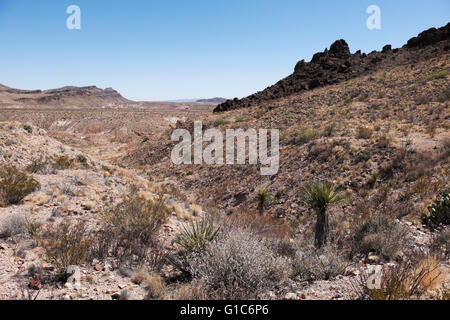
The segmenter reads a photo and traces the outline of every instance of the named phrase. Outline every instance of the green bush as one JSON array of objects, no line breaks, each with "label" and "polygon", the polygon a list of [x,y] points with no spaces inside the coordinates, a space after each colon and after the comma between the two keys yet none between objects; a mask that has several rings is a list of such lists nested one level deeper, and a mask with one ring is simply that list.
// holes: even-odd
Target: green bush
[{"label": "green bush", "polygon": [[21,202],[25,197],[33,192],[40,186],[39,182],[25,173],[13,166],[2,166],[0,169],[0,206],[5,206],[17,204]]},{"label": "green bush", "polygon": [[219,126],[225,124],[226,121],[222,118],[217,118],[214,123],[215,123],[216,126]]},{"label": "green bush", "polygon": [[427,80],[437,79],[446,78],[448,74],[448,72],[447,70],[443,70],[432,74],[428,76],[427,75]]},{"label": "green bush", "polygon": [[80,222],[75,225],[71,225],[67,222],[62,222],[57,225],[48,225],[44,228],[35,234],[35,239],[39,245],[44,249],[44,257],[46,261],[54,266],[58,271],[62,273],[71,265],[80,265],[84,263],[88,254],[90,245],[93,241],[86,234],[86,228],[84,222]]},{"label": "green bush", "polygon": [[441,199],[436,200],[434,204],[428,207],[429,216],[422,216],[422,220],[424,224],[433,229],[437,228],[443,225],[450,225],[450,189],[442,193]]},{"label": "green bush", "polygon": [[33,134],[33,130],[31,126],[29,125],[24,125],[23,127],[25,131],[26,131],[31,134],[32,132]]},{"label": "green bush", "polygon": [[314,131],[308,128],[305,128],[298,132],[296,138],[296,143],[299,144],[303,144],[308,142],[314,139],[315,138],[315,134]]},{"label": "green bush", "polygon": [[170,212],[168,207],[165,202],[165,198],[162,192],[154,199],[147,199],[138,195],[138,188],[135,186],[131,186],[129,194],[125,195],[121,202],[108,208],[102,213],[103,225],[97,236],[96,246],[93,250],[93,256],[100,258],[104,258],[110,254],[118,259],[119,263],[138,264],[148,262],[157,244],[156,234],[167,220]]},{"label": "green bush", "polygon": [[81,154],[77,155],[77,161],[82,164],[87,164],[87,159],[85,155]]}]

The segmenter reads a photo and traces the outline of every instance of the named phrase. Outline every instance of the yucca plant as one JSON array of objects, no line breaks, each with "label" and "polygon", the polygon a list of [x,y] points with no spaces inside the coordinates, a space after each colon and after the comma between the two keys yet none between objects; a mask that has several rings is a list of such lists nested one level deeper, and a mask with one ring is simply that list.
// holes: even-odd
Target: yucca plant
[{"label": "yucca plant", "polygon": [[175,242],[184,248],[189,251],[200,251],[206,247],[207,243],[213,240],[216,236],[219,230],[219,227],[216,227],[213,221],[205,219],[200,221],[194,221],[181,227],[178,234],[175,239]]},{"label": "yucca plant", "polygon": [[318,248],[322,247],[327,241],[329,226],[327,211],[328,206],[339,202],[343,200],[344,196],[339,192],[334,184],[326,182],[313,182],[315,183],[307,184],[304,188],[304,203],[314,210],[316,212],[317,216],[315,231],[315,246]]},{"label": "yucca plant", "polygon": [[264,188],[259,190],[257,195],[256,198],[258,205],[258,209],[261,215],[262,214],[263,214],[265,208],[268,202],[269,196],[268,192],[266,188]]}]

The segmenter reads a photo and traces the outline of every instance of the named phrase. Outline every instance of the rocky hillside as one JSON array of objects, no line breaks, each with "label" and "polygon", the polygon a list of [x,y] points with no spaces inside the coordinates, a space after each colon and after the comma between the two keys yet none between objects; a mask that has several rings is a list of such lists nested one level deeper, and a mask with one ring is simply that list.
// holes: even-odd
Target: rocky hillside
[{"label": "rocky hillside", "polygon": [[4,107],[38,106],[53,107],[70,107],[74,108],[91,107],[100,107],[113,106],[134,103],[121,96],[118,92],[111,88],[102,89],[95,86],[81,87],[68,86],[57,89],[43,90],[25,90],[10,88],[0,84],[0,105]]},{"label": "rocky hillside", "polygon": [[[34,299],[57,300],[95,300],[116,299],[125,294],[130,299],[142,299],[147,295],[145,287],[131,280],[135,272],[140,271],[123,267],[119,268],[110,261],[100,261],[96,259],[88,263],[78,265],[82,276],[80,288],[76,288],[66,277],[59,278],[54,261],[44,245],[35,239],[29,230],[44,230],[48,227],[52,230],[67,224],[71,226],[81,226],[90,232],[99,228],[104,207],[108,205],[108,199],[120,200],[123,195],[128,193],[130,186],[136,185],[136,194],[151,200],[160,192],[158,186],[141,177],[131,170],[116,167],[57,141],[48,136],[45,130],[16,122],[0,122],[0,300]],[[192,210],[176,203],[169,195],[165,195],[164,200],[169,206],[169,215],[157,236],[163,250],[170,245],[171,238],[181,222],[192,218]],[[57,250],[79,250],[82,246],[84,234],[79,234],[72,243],[73,248],[65,247]],[[7,171],[9,178],[14,177],[21,180],[16,184],[6,177]],[[4,191],[9,188],[13,191],[5,195]],[[89,254],[86,250],[79,258]],[[65,242],[59,239],[60,244]],[[64,234],[68,235],[67,229]]]},{"label": "rocky hillside", "polygon": [[450,47],[450,23],[440,29],[432,28],[409,40],[406,45],[399,49],[392,49],[391,45],[386,45],[381,52],[374,51],[368,54],[361,53],[361,51],[351,54],[347,43],[342,39],[333,43],[329,49],[315,54],[310,62],[300,61],[295,66],[294,73],[270,87],[243,99],[228,100],[215,108],[214,112],[218,112],[246,107],[262,103],[269,100],[285,97],[293,94],[323,86],[339,83],[349,79],[365,75],[374,71],[389,68],[398,65],[415,63],[419,61],[428,59],[442,52],[448,51]]}]

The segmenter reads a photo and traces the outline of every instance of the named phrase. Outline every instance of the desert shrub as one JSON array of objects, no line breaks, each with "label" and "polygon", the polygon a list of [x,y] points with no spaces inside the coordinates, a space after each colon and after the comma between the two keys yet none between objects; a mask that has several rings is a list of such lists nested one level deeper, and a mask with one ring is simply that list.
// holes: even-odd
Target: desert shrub
[{"label": "desert shrub", "polygon": [[229,299],[254,299],[265,289],[269,288],[286,276],[285,272],[287,268],[283,261],[277,258],[273,252],[260,240],[251,233],[246,231],[236,229],[223,235],[209,244],[204,252],[191,254],[188,261],[189,265],[188,268],[194,279],[202,282],[210,294],[218,298]]},{"label": "desert shrub", "polygon": [[308,128],[304,128],[298,132],[295,138],[295,143],[298,144],[304,144],[314,139],[315,138],[315,134],[313,130]]},{"label": "desert shrub", "polygon": [[410,252],[407,260],[403,260],[396,264],[385,265],[382,270],[382,275],[380,288],[368,288],[368,281],[369,275],[363,272],[353,285],[354,290],[359,299],[370,300],[406,300],[414,297],[419,298],[428,290],[432,290],[436,291],[443,279],[443,275],[440,269],[441,262],[433,256],[427,256],[422,253],[418,253]]},{"label": "desert shrub", "polygon": [[380,175],[376,172],[372,173],[369,177],[369,179],[368,179],[366,184],[369,188],[373,188],[378,180],[379,176]]},{"label": "desert shrub", "polygon": [[428,80],[439,79],[446,78],[448,74],[448,72],[447,70],[444,70],[437,72],[427,76],[426,79]]},{"label": "desert shrub", "polygon": [[430,245],[430,252],[433,254],[437,256],[441,256],[445,259],[449,259],[450,257],[450,229],[447,228],[439,232],[438,234],[434,235],[432,241]]},{"label": "desert shrub", "polygon": [[398,150],[396,150],[393,156],[393,159],[389,161],[382,163],[379,170],[380,176],[386,179],[388,179],[393,178],[396,171],[404,171],[406,166],[407,161],[406,160],[409,156],[409,145],[405,145],[402,149]]},{"label": "desert shrub", "polygon": [[352,236],[352,242],[351,255],[362,254],[366,255],[370,253],[374,253],[381,256],[381,258],[388,260],[393,259],[398,252],[408,244],[408,228],[388,217],[378,216],[370,218],[357,227]]},{"label": "desert shrub", "polygon": [[362,126],[357,128],[357,138],[360,139],[370,139],[372,135],[372,130],[370,128],[364,127],[363,128]]},{"label": "desert shrub", "polygon": [[377,145],[381,148],[387,148],[389,145],[391,141],[391,139],[386,136],[382,135],[384,136],[379,137],[377,140]]},{"label": "desert shrub", "polygon": [[138,195],[138,188],[132,185],[129,194],[125,195],[121,202],[115,205],[108,207],[102,214],[103,221],[102,229],[98,232],[96,246],[92,253],[94,257],[104,258],[109,254],[118,259],[118,263],[139,264],[146,263],[152,260],[153,258],[158,259],[159,254],[155,255],[158,250],[158,244],[155,236],[163,224],[166,222],[169,215],[169,209],[165,202],[165,196],[161,193],[154,199],[147,199],[142,196]]},{"label": "desert shrub", "polygon": [[219,126],[225,124],[225,120],[222,118],[217,118],[214,123],[216,125],[214,126]]},{"label": "desert shrub", "polygon": [[239,116],[235,118],[235,122],[238,123],[245,121],[243,120],[245,119],[241,116]]},{"label": "desert shrub", "polygon": [[428,209],[429,214],[427,217],[426,215],[421,218],[424,224],[433,229],[437,228],[441,226],[450,224],[450,189],[442,193],[441,198],[436,200],[433,205],[429,206]]},{"label": "desert shrub", "polygon": [[332,136],[335,130],[335,124],[329,124],[331,125],[327,125],[324,129],[322,135],[326,137],[328,137]]},{"label": "desert shrub", "polygon": [[82,164],[87,164],[87,158],[86,156],[82,154],[78,154],[77,157],[77,161]]},{"label": "desert shrub", "polygon": [[187,283],[183,284],[177,287],[171,295],[164,297],[172,300],[207,300],[208,296],[201,282],[199,281],[194,281]]},{"label": "desert shrub", "polygon": [[17,204],[21,202],[25,197],[35,191],[40,186],[39,182],[22,171],[13,166],[2,166],[0,169],[0,206],[5,206]]},{"label": "desert shrub", "polygon": [[185,249],[189,251],[200,251],[204,249],[208,243],[212,241],[216,236],[219,230],[215,225],[213,221],[205,219],[201,221],[194,221],[189,224],[185,225],[181,227],[179,232],[175,239],[175,243],[179,244],[181,246]]},{"label": "desert shrub", "polygon": [[217,225],[220,225],[223,232],[229,232],[234,229],[239,229],[248,231],[260,238],[279,240],[283,240],[289,238],[291,231],[290,225],[282,219],[269,215],[261,215],[255,211],[248,210],[245,208],[241,208],[229,216],[221,216],[215,217]]},{"label": "desert shrub", "polygon": [[300,245],[297,249],[293,261],[293,276],[299,276],[301,279],[310,281],[321,280],[328,280],[344,273],[347,266],[343,258],[342,254],[334,244],[328,244],[318,249],[312,245],[309,244],[305,245]]},{"label": "desert shrub", "polygon": [[59,170],[64,170],[69,169],[73,166],[74,160],[75,159],[71,159],[69,156],[65,155],[55,155],[54,157],[53,168]]},{"label": "desert shrub", "polygon": [[146,299],[158,299],[162,298],[166,290],[166,285],[163,279],[160,275],[155,274],[151,274],[146,278],[144,283],[142,284],[146,287],[147,291],[147,294]]},{"label": "desert shrub", "polygon": [[311,147],[308,155],[310,159],[315,159],[320,162],[327,162],[328,160],[335,152],[333,152],[334,144],[323,141],[320,141],[322,142],[317,142],[313,143]]},{"label": "desert shrub", "polygon": [[422,94],[420,95],[416,97],[415,96],[415,101],[416,105],[423,105],[429,103],[430,101],[431,100],[429,96],[425,94]]},{"label": "desert shrub", "polygon": [[26,220],[23,216],[19,215],[10,215],[0,226],[0,238],[9,238],[15,236],[21,236],[26,234],[27,232]]},{"label": "desert shrub", "polygon": [[31,126],[29,125],[25,125],[24,124],[23,129],[29,133],[29,134],[33,133],[33,130]]},{"label": "desert shrub", "polygon": [[450,87],[445,89],[438,95],[437,100],[437,101],[443,103],[450,100]]},{"label": "desert shrub", "polygon": [[48,225],[42,229],[35,235],[35,239],[39,245],[44,249],[44,259],[55,267],[58,271],[62,273],[71,265],[80,265],[85,262],[92,239],[87,234],[85,224],[83,221],[73,225],[68,222],[64,221],[56,225]]},{"label": "desert shrub", "polygon": [[30,173],[37,174],[47,174],[52,173],[52,171],[49,167],[49,161],[41,155],[39,158],[36,158],[32,160],[30,164],[26,167],[26,171]]}]

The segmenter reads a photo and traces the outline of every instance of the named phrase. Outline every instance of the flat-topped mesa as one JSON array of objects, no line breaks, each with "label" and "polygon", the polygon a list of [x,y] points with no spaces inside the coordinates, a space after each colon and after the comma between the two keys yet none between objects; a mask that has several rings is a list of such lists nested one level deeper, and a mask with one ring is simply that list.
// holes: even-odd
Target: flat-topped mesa
[{"label": "flat-topped mesa", "polygon": [[0,92],[12,105],[21,104],[25,104],[29,106],[33,106],[44,105],[50,107],[54,106],[62,107],[66,106],[71,107],[99,107],[118,106],[125,105],[133,102],[121,96],[119,92],[111,88],[102,89],[95,86],[85,86],[81,87],[71,86],[67,86],[59,88],[46,90],[24,90],[11,88],[0,84]]},{"label": "flat-topped mesa", "polygon": [[346,41],[342,39],[335,41],[328,49],[314,54],[310,62],[300,61],[295,65],[294,73],[262,91],[241,99],[228,100],[216,107],[213,112],[219,112],[258,105],[270,100],[281,98],[304,91],[327,85],[334,84],[364,75],[377,70],[407,63],[414,63],[421,60],[431,58],[450,48],[450,23],[438,29],[432,28],[421,33],[416,37],[409,40],[407,44],[400,49],[392,49],[392,45],[385,45],[380,52],[374,51],[369,54],[364,54],[359,50],[352,54]]}]

